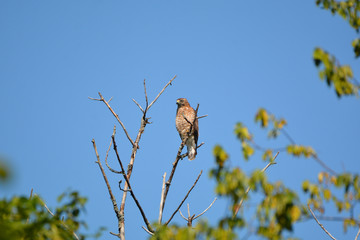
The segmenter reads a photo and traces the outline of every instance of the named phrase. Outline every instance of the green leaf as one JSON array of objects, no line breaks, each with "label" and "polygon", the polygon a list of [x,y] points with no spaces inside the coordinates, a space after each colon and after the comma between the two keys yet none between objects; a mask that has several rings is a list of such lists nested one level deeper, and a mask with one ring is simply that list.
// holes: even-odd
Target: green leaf
[{"label": "green leaf", "polygon": [[247,128],[240,122],[235,125],[235,129],[234,132],[235,134],[241,141],[250,140],[252,139],[252,137],[248,130],[248,128]]},{"label": "green leaf", "polygon": [[328,189],[324,189],[323,193],[324,197],[325,200],[329,201],[331,198],[331,191]]},{"label": "green leaf", "polygon": [[220,145],[216,145],[213,149],[213,154],[215,158],[216,162],[220,168],[224,167],[225,162],[228,160],[229,156],[226,152]]},{"label": "green leaf", "polygon": [[256,122],[260,121],[261,123],[261,127],[266,128],[268,125],[269,120],[269,116],[267,112],[264,108],[260,108],[256,114],[255,117],[255,122]]}]

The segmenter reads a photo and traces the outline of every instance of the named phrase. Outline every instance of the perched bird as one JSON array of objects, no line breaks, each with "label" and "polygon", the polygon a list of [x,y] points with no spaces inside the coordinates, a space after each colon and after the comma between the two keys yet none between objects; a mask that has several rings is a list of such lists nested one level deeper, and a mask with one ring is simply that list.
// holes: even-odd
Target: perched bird
[{"label": "perched bird", "polygon": [[185,138],[187,138],[186,143],[188,154],[188,160],[194,160],[197,153],[197,143],[199,134],[198,121],[196,112],[190,105],[186,98],[179,98],[176,102],[178,106],[177,110],[176,119],[176,128],[179,133],[181,139],[183,142]]}]

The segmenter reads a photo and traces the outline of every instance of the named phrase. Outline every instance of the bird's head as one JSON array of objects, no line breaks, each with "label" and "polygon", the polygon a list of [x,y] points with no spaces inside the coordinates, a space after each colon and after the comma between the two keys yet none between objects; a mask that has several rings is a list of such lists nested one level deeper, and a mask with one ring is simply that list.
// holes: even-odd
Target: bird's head
[{"label": "bird's head", "polygon": [[179,106],[177,107],[186,106],[190,106],[186,98],[181,98],[177,99],[176,104]]}]

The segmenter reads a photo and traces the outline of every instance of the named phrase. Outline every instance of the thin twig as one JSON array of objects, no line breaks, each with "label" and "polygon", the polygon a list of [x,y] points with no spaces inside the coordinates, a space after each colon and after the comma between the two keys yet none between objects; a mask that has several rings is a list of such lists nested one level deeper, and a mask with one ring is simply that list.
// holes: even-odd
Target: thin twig
[{"label": "thin twig", "polygon": [[208,211],[217,199],[216,197],[211,204],[210,204],[208,208],[206,208],[203,212],[196,216],[195,215],[194,213],[191,217],[190,212],[189,204],[187,204],[188,213],[188,217],[186,218],[182,213],[180,209],[179,208],[179,212],[183,219],[187,221],[187,226],[190,227],[192,226],[193,219],[194,220],[201,216],[207,211]]},{"label": "thin twig", "polygon": [[317,217],[319,220],[330,221],[338,221],[342,222],[346,220],[350,220],[355,222],[356,224],[360,225],[360,221],[358,221],[355,219],[350,217],[350,218],[345,217],[333,216],[319,216]]},{"label": "thin twig", "polygon": [[[109,148],[108,149],[106,153],[105,159],[105,163],[108,168],[111,172],[113,172],[117,174],[121,174],[123,172],[117,171],[115,170],[108,165],[108,160],[107,162],[108,156],[108,154],[111,148],[112,144],[112,140],[110,140]],[[114,126],[113,135],[115,135],[116,131],[116,126]]]},{"label": "thin twig", "polygon": [[[325,169],[334,175],[338,175],[335,171],[328,166],[315,154],[314,156],[313,154],[313,157],[315,160],[316,161]],[[284,128],[281,129],[281,130],[285,136],[291,143],[291,144],[295,145],[296,143],[294,139],[290,136]]]},{"label": "thin twig", "polygon": [[151,232],[143,226],[142,227],[148,234],[153,235],[155,234]]},{"label": "thin twig", "polygon": [[116,234],[112,232],[109,232],[110,234],[118,237],[119,238],[120,238],[120,234]]},{"label": "thin twig", "polygon": [[293,144],[295,144],[295,140],[290,136],[284,128],[281,128],[280,131],[282,131],[286,138]]},{"label": "thin twig", "polygon": [[[113,205],[114,211],[117,217],[118,221],[118,225],[119,235],[121,232],[121,228],[123,227],[122,223],[124,219],[122,214],[119,211],[116,200],[113,194],[109,183],[107,177],[101,164],[99,155],[97,149],[96,144],[94,138],[92,141],[95,152],[97,159],[98,160],[94,163],[97,163],[100,169],[103,176],[105,182],[107,186],[110,197],[111,200]],[[119,237],[122,239],[125,239],[123,238]]]},{"label": "thin twig", "polygon": [[144,113],[144,111],[142,107],[141,107],[139,103],[136,103],[138,102],[134,99],[132,99],[134,103],[138,106],[140,110]]},{"label": "thin twig", "polygon": [[[243,197],[237,205],[234,212],[233,217],[234,218],[235,218],[242,205],[245,198],[249,192],[250,190],[250,186],[249,186],[246,191],[244,196]],[[278,151],[277,154],[273,157],[272,161],[267,164],[262,170],[261,172],[265,172],[268,167],[274,164],[276,164],[275,160],[279,153]]]},{"label": "thin twig", "polygon": [[313,158],[324,168],[332,174],[334,175],[338,175],[335,171],[326,165],[323,161],[319,159],[319,158],[316,154],[312,156],[314,157]]},{"label": "thin twig", "polygon": [[166,175],[166,171],[163,176],[162,188],[161,195],[160,205],[159,212],[159,216],[158,221],[160,225],[161,223],[163,212],[164,196],[165,187]]},{"label": "thin twig", "polygon": [[[141,214],[146,225],[149,230],[149,231],[154,232],[152,229],[150,224],[139,202],[135,196],[134,192],[131,186],[128,178],[125,172],[122,162],[120,158],[117,150],[117,146],[115,141],[115,137],[113,134],[112,138],[113,142],[113,147],[115,152],[123,174],[122,174],[126,182],[128,187],[128,191],[130,191],[130,193]],[[124,193],[126,190],[125,188]]]},{"label": "thin twig", "polygon": [[131,144],[134,146],[134,142],[133,141],[129,135],[124,125],[117,114],[115,112],[111,107],[108,102],[104,99],[100,92],[98,92],[98,93],[100,97],[100,99],[97,99],[89,97],[89,99],[93,100],[100,101],[104,102],[105,104],[111,112],[115,117],[122,127],[124,131],[124,132],[126,135]]},{"label": "thin twig", "polygon": [[333,240],[336,240],[324,227],[318,220],[313,212],[310,207],[310,204],[308,204],[308,208],[311,213],[313,217],[321,228],[325,231],[326,234],[330,236]]},{"label": "thin twig", "polygon": [[155,98],[149,105],[145,111],[147,111],[156,101],[168,86],[169,85],[171,85],[172,81],[176,78],[176,74],[164,87]]},{"label": "thin twig", "polygon": [[195,217],[194,217],[193,221],[194,220],[201,216],[207,211],[210,209],[217,199],[216,196],[215,198],[211,204],[210,204],[208,208],[207,208],[201,213]]},{"label": "thin twig", "polygon": [[181,216],[182,216],[184,220],[188,221],[188,220],[182,213],[180,209],[179,208],[179,212]]},{"label": "thin twig", "polygon": [[196,180],[190,189],[187,193],[186,195],[178,207],[174,212],[169,219],[165,224],[166,225],[168,225],[177,212],[181,207],[182,205],[185,201],[189,195],[192,190],[195,186],[199,179],[202,174],[202,169],[198,176]]},{"label": "thin twig", "polygon": [[148,104],[149,106],[148,101],[147,92],[146,87],[146,83],[145,78],[143,83],[144,87],[144,91],[146,104],[145,109],[148,110]]},{"label": "thin twig", "polygon": [[355,238],[355,240],[357,240],[360,234],[360,227]]},{"label": "thin twig", "polygon": [[188,216],[190,219],[190,209],[189,204],[188,202],[187,207]]},{"label": "thin twig", "polygon": [[197,119],[199,119],[207,117],[209,115],[206,115],[208,114],[197,117]]},{"label": "thin twig", "polygon": [[[126,190],[121,188],[121,186],[122,180],[120,180],[118,184],[120,190],[124,192],[128,192],[132,190],[130,189],[126,189]],[[122,172],[122,174],[123,174],[123,173]]]}]

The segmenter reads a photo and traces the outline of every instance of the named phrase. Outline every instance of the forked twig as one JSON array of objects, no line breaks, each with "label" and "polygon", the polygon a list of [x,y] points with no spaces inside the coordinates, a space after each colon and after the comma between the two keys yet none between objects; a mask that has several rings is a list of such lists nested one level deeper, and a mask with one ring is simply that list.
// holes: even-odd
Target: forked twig
[{"label": "forked twig", "polygon": [[109,104],[109,102],[111,99],[108,101],[105,100],[100,92],[98,92],[98,93],[100,97],[100,99],[97,99],[89,97],[89,99],[97,101],[101,101],[105,103],[105,104],[111,112],[115,117],[122,127],[124,131],[124,132],[126,135],[131,144],[134,146],[134,142],[133,141],[129,135],[124,125],[117,114],[115,112],[111,107]]},{"label": "forked twig", "polygon": [[[106,153],[105,159],[105,163],[108,168],[111,172],[113,172],[117,174],[121,174],[123,172],[117,171],[115,170],[108,165],[108,160],[107,162],[108,156],[108,154],[111,148],[112,144],[112,140],[110,140],[109,148],[108,149]],[[116,131],[116,126],[114,126],[113,135],[115,135]]]},{"label": "forked twig", "polygon": [[157,100],[164,91],[170,84],[171,86],[172,81],[176,78],[176,74],[164,87],[155,98],[148,106],[146,110],[144,111],[147,111]]},{"label": "forked twig", "polygon": [[308,202],[308,206],[307,204],[309,210],[311,213],[313,217],[321,228],[325,231],[325,233],[329,236],[334,240],[336,240],[324,227],[318,220],[313,212],[310,207],[310,205]]},{"label": "forked twig", "polygon": [[[237,205],[234,212],[233,217],[234,218],[235,218],[243,203],[243,202],[250,190],[251,189],[250,186],[249,186],[246,191],[244,196]],[[267,164],[261,171],[261,172],[265,172],[268,167],[274,164],[276,164],[275,160],[279,153],[278,151],[277,154],[273,157],[272,161]]]},{"label": "forked twig", "polygon": [[179,208],[179,212],[183,219],[187,221],[187,224],[190,228],[192,225],[193,220],[194,220],[201,216],[210,209],[217,199],[216,196],[215,198],[211,204],[201,213],[198,215],[196,217],[194,213],[191,217],[190,214],[189,204],[187,204],[188,212],[188,217],[186,218],[182,213],[180,209]]},{"label": "forked twig", "polygon": [[185,201],[189,195],[190,193],[197,183],[199,179],[202,174],[203,170],[202,172],[202,169],[198,176],[196,180],[190,189],[187,193],[183,200],[182,201],[179,205],[177,209],[174,212],[169,219],[165,224],[166,225],[168,225],[177,212],[181,207],[182,205]]}]

